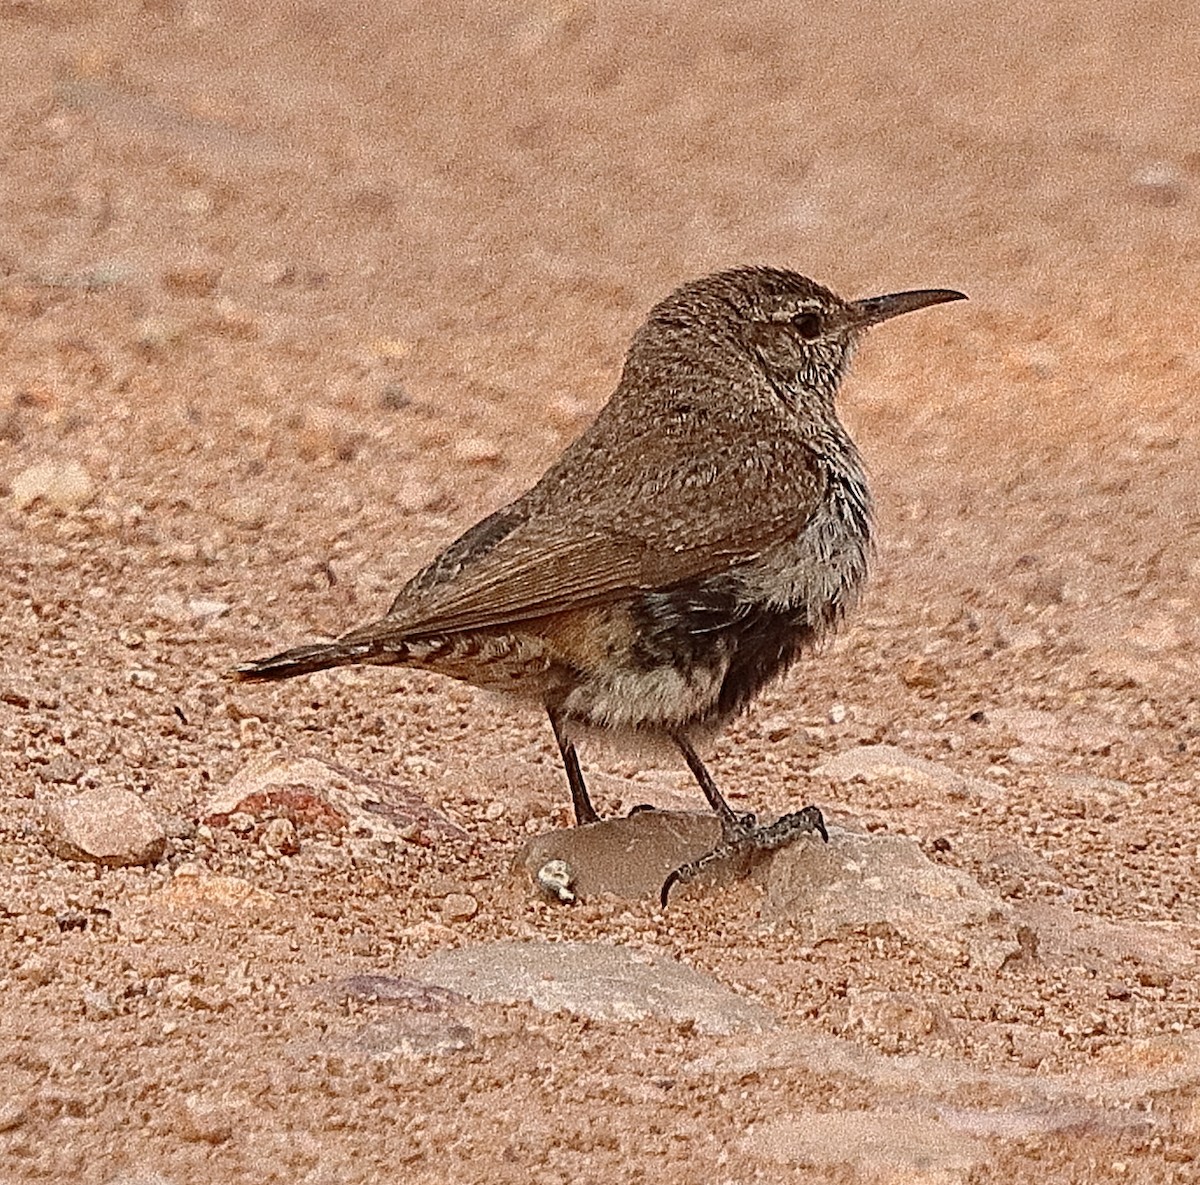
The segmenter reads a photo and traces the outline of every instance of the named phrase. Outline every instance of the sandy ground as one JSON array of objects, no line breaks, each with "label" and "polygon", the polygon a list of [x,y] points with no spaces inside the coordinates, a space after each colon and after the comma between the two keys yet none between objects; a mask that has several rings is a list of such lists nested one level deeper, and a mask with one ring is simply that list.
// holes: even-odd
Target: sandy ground
[{"label": "sandy ground", "polygon": [[[1199,1150],[1200,724],[1197,720],[1200,288],[1200,24],[1183,4],[998,3],[786,4],[611,6],[564,2],[477,6],[164,0],[115,4],[0,1],[0,615],[5,654],[0,681],[0,1181],[121,1182],[1100,1181],[1196,1180]],[[851,296],[918,286],[956,286],[972,301],[895,322],[866,343],[842,404],[870,465],[880,509],[880,548],[873,590],[842,639],[800,667],[711,747],[712,767],[739,805],[778,810],[812,799],[866,832],[913,836],[935,864],[967,873],[1032,933],[1020,957],[983,968],[871,927],[806,944],[788,924],[765,924],[754,885],[691,894],[664,915],[651,900],[552,907],[509,870],[527,835],[567,824],[567,800],[548,730],[537,714],[425,675],[352,671],[268,689],[230,689],[218,676],[229,662],[366,620],[440,543],[529,484],[611,392],[628,337],[650,305],[681,280],[741,261],[790,265]],[[354,975],[401,975],[412,957],[495,939],[583,940],[671,956],[767,1008],[778,1023],[765,1037],[711,1035],[678,1020],[604,1021],[518,1004],[456,1005],[461,1041],[363,1052],[372,1008],[321,988]],[[302,826],[290,855],[253,827],[208,827],[207,806],[249,762],[271,753],[316,756],[425,798],[468,837],[358,844]],[[169,839],[161,860],[117,870],[62,857],[47,830],[55,806],[90,789],[135,791]],[[817,1153],[779,1135],[847,1114],[898,1113],[920,1093],[970,1149],[830,1136]],[[861,743],[894,745],[990,790],[898,778],[836,784],[809,771]],[[698,799],[674,762],[590,751],[608,808],[642,798]]]}]

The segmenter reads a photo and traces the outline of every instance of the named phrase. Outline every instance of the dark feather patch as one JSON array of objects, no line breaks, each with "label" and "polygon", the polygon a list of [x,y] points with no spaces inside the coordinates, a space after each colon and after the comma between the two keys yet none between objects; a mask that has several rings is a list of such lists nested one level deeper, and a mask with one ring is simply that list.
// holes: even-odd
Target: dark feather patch
[{"label": "dark feather patch", "polygon": [[689,672],[712,663],[714,653],[728,654],[728,668],[709,718],[722,718],[740,712],[763,686],[782,675],[818,633],[801,610],[776,610],[746,602],[734,577],[720,577],[678,585],[642,596],[632,607],[637,633],[631,656],[636,664],[647,671],[668,665]]}]

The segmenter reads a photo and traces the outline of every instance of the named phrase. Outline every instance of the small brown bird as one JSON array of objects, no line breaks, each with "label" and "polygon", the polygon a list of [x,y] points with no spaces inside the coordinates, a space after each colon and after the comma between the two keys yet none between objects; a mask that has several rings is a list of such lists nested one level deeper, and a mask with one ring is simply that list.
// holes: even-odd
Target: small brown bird
[{"label": "small brown bird", "polygon": [[[872,509],[860,456],[836,414],[835,397],[859,339],[868,328],[891,317],[965,296],[949,289],[919,290],[847,302],[799,273],[747,266],[685,284],[656,306],[633,338],[616,391],[591,425],[526,494],[477,523],[407,583],[383,618],[329,642],[302,646],[233,669],[237,680],[276,680],[344,664],[402,664],[533,699],[545,706],[563,759],[577,824],[597,822],[572,737],[573,724],[665,736],[677,746],[723,826],[722,855],[746,846],[776,846],[803,828],[825,833],[819,810],[809,807],[763,830],[729,806],[693,747],[694,734],[733,715],[835,626],[857,599],[867,574]],[[662,889],[692,876],[709,857],[674,872]]]}]

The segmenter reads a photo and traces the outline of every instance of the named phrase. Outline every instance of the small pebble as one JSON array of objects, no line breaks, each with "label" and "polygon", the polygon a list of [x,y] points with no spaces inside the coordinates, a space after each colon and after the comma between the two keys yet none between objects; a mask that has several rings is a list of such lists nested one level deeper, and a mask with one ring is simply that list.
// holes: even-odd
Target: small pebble
[{"label": "small pebble", "polygon": [[176,1129],[181,1137],[187,1141],[217,1145],[227,1142],[233,1136],[234,1126],[232,1113],[223,1108],[197,1107],[188,1106],[181,1110]]},{"label": "small pebble", "polygon": [[230,611],[231,605],[227,602],[218,600],[200,599],[192,599],[187,602],[186,609],[192,617],[200,619],[214,618],[222,616]]},{"label": "small pebble", "polygon": [[220,277],[220,270],[212,266],[196,265],[178,267],[166,270],[162,276],[162,284],[167,290],[181,295],[200,296],[210,295],[216,290]]},{"label": "small pebble", "polygon": [[478,911],[479,905],[477,900],[472,894],[454,892],[449,894],[443,899],[442,908],[442,918],[447,921],[465,921],[471,919]]},{"label": "small pebble", "polygon": [[384,410],[397,411],[407,408],[412,405],[412,399],[404,385],[397,383],[390,383],[383,388],[380,397],[380,405]]},{"label": "small pebble", "polygon": [[262,845],[270,854],[287,855],[294,855],[300,851],[300,845],[295,827],[291,821],[281,816],[268,820],[264,827],[261,838]]},{"label": "small pebble", "polygon": [[413,342],[405,339],[393,338],[378,338],[371,343],[371,351],[379,358],[390,362],[401,361],[408,357],[413,351],[414,347]]},{"label": "small pebble", "polygon": [[81,508],[92,501],[96,492],[95,482],[80,464],[74,461],[65,463],[43,462],[26,468],[11,481],[11,493],[14,506],[22,511],[40,501],[53,509],[63,511]]},{"label": "small pebble", "polygon": [[551,900],[570,905],[576,901],[576,895],[572,889],[573,873],[565,860],[557,859],[548,860],[538,871],[536,877],[537,884],[544,896]]},{"label": "small pebble", "polygon": [[136,341],[138,346],[149,352],[165,351],[178,344],[184,336],[184,329],[179,323],[164,317],[152,315],[142,318],[136,325]]},{"label": "small pebble", "polygon": [[1147,164],[1134,172],[1131,178],[1131,182],[1136,194],[1147,204],[1160,207],[1169,207],[1178,204],[1184,195],[1185,184],[1182,172],[1170,162],[1159,161]]},{"label": "small pebble", "polygon": [[0,1133],[11,1131],[19,1127],[26,1122],[29,1113],[27,1105],[22,1100],[14,1099],[9,1099],[0,1103]]},{"label": "small pebble", "polygon": [[455,458],[464,463],[474,465],[495,465],[503,459],[503,453],[498,443],[489,439],[474,437],[467,437],[458,441],[454,447]]}]

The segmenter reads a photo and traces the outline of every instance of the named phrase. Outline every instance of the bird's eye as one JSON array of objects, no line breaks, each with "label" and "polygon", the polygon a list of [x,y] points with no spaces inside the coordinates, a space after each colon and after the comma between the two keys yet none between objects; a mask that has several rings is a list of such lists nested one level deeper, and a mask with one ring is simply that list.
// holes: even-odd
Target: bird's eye
[{"label": "bird's eye", "polygon": [[821,318],[815,313],[801,313],[792,319],[792,324],[801,338],[810,342],[820,336],[822,328]]}]

